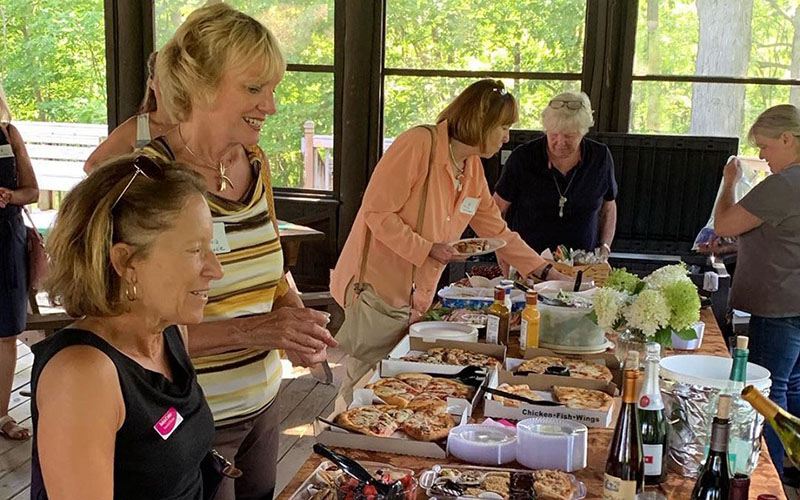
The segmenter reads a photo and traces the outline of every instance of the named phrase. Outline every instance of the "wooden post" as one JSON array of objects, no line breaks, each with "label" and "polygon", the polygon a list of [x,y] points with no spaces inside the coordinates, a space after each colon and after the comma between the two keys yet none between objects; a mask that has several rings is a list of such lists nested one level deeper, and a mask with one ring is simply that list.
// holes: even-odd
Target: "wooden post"
[{"label": "wooden post", "polygon": [[314,135],[315,125],[313,121],[309,120],[304,123],[304,173],[305,171],[303,187],[309,189],[314,189],[316,181],[315,177],[315,162]]}]

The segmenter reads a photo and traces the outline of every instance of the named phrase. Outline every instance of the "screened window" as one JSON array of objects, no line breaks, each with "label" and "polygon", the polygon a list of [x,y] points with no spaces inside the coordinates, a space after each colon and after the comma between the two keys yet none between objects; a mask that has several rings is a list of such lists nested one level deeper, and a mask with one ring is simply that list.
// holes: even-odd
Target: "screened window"
[{"label": "screened window", "polygon": [[[334,48],[334,0],[227,0],[230,5],[258,19],[271,29],[280,42],[288,63],[287,71],[276,91],[277,114],[266,119],[260,142],[270,161],[274,186],[323,190],[332,190],[333,168],[333,119],[334,97],[333,70]],[[206,0],[155,0],[157,48],[163,45],[192,11],[205,4]]]},{"label": "screened window", "polygon": [[501,78],[520,103],[520,120],[514,128],[541,128],[540,117],[541,111],[553,95],[566,90],[579,90],[582,70],[586,0],[562,0],[545,5],[535,0],[504,0],[489,2],[482,0],[439,0],[428,2],[409,0],[387,0],[384,84],[384,138],[391,139],[413,125],[433,122],[441,109],[469,84],[481,78]]},{"label": "screened window", "polygon": [[744,151],[751,153],[755,150],[745,142],[747,131],[757,115],[770,106],[789,102],[800,106],[800,4],[795,0],[640,0],[639,7],[633,81],[630,129],[635,132],[727,136],[739,137]]}]

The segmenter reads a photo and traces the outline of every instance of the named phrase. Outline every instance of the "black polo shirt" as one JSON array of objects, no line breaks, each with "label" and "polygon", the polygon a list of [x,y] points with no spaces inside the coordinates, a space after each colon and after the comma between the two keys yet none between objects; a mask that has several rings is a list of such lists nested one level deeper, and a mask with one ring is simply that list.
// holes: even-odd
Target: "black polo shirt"
[{"label": "black polo shirt", "polygon": [[[496,193],[511,204],[506,218],[511,229],[519,233],[529,246],[540,252],[547,248],[554,249],[561,244],[574,249],[594,250],[599,244],[599,214],[603,202],[614,200],[618,194],[613,161],[609,148],[601,143],[584,137],[581,143],[581,160],[565,177],[555,168],[549,168],[546,135],[517,147],[509,156],[495,189]],[[559,195],[556,183],[567,200],[564,208],[563,219],[559,217]]]}]

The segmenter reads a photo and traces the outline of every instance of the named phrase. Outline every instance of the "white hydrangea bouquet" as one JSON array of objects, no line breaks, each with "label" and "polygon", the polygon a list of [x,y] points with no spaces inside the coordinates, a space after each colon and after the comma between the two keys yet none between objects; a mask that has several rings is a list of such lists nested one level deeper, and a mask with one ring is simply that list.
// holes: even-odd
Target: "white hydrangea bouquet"
[{"label": "white hydrangea bouquet", "polygon": [[643,340],[656,342],[671,348],[673,331],[684,340],[696,339],[696,331],[690,326],[699,320],[700,302],[697,289],[688,276],[688,270],[683,263],[659,268],[643,279],[641,279],[622,268],[612,270],[605,285],[597,290],[594,296],[595,315],[598,325],[609,330],[626,327],[636,334],[640,334]]}]

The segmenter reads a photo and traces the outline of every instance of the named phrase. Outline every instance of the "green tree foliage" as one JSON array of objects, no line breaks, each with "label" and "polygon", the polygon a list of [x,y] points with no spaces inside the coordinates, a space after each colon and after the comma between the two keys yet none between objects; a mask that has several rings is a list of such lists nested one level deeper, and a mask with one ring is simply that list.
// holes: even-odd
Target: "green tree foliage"
[{"label": "green tree foliage", "polygon": [[[582,66],[586,2],[582,0],[535,0],[487,2],[483,0],[388,0],[386,20],[386,68],[438,69],[488,71],[552,72],[580,74]],[[475,79],[468,78],[386,76],[385,85],[384,136],[394,137],[413,125],[432,122],[447,103]],[[520,102],[520,120],[516,126],[522,128],[540,128],[541,111],[553,95],[566,90],[579,90],[579,80],[506,80],[505,84]]]},{"label": "green tree foliage", "polygon": [[17,120],[29,120],[92,123],[105,123],[107,118],[105,71],[106,67],[103,2],[99,0],[4,0],[0,5],[0,74],[12,112]]},{"label": "green tree foliage", "polygon": [[[640,0],[634,70],[635,75],[696,75],[696,61],[699,33],[702,28],[697,15],[696,0]],[[800,35],[795,27],[800,27],[800,2],[796,0],[753,0],[752,12],[750,56],[746,74],[717,76],[757,77],[786,79],[799,77],[800,69],[792,61],[800,56]],[[691,125],[693,84],[683,82],[660,82],[634,81],[631,108],[631,132],[679,134],[688,133]],[[742,150],[749,155],[757,152],[746,140],[747,131],[759,113],[773,105],[789,102],[800,106],[800,97],[789,96],[792,87],[784,85],[745,85],[744,115],[739,136]],[[648,4],[657,6],[657,18],[648,13]],[[651,57],[654,50],[658,55],[655,61]],[[656,116],[651,116],[654,108],[658,109]],[[795,93],[800,96],[800,89],[795,88]]]}]

